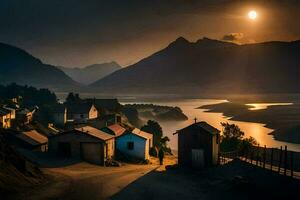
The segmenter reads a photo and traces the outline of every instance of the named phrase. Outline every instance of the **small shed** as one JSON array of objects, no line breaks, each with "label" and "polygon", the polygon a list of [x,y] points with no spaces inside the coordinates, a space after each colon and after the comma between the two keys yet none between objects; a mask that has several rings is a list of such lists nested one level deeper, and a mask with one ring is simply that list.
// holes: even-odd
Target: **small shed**
[{"label": "small shed", "polygon": [[192,166],[198,168],[206,166],[210,166],[218,164],[218,158],[220,138],[220,131],[212,126],[205,122],[197,122],[178,131],[174,134],[178,134],[178,161],[179,165],[186,166]]},{"label": "small shed", "polygon": [[48,148],[48,138],[41,134],[35,130],[31,130],[29,131],[25,131],[15,136],[19,141],[19,143],[22,147],[27,148],[31,150],[38,151],[46,152]]},{"label": "small shed", "polygon": [[83,160],[91,163],[101,165],[105,165],[105,161],[113,158],[115,151],[115,143],[114,136],[104,132],[100,130],[89,126],[84,126],[86,127],[77,128],[73,130],[61,133],[54,136],[49,139],[49,152],[55,153],[59,155],[59,156],[70,157]]},{"label": "small shed", "polygon": [[127,131],[123,134],[120,136],[116,138],[116,146],[117,150],[124,154],[140,159],[147,160],[150,158],[149,151],[150,147],[152,147],[153,135],[149,133],[142,131],[138,129],[134,129],[133,131]]}]

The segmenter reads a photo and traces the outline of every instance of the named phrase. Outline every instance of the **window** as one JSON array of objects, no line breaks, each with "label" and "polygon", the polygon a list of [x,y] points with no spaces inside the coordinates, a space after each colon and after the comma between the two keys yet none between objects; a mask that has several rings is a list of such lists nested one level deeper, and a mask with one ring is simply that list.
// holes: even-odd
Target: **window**
[{"label": "window", "polygon": [[127,145],[128,150],[133,150],[134,148],[134,142],[128,142]]}]

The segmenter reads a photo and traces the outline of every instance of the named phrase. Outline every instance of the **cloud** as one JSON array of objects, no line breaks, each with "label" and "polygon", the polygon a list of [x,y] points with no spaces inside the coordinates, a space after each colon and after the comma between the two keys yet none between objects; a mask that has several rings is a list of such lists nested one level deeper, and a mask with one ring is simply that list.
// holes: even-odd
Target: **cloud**
[{"label": "cloud", "polygon": [[244,34],[242,33],[229,33],[231,34],[227,34],[223,36],[222,40],[231,41],[238,41],[244,38]]}]

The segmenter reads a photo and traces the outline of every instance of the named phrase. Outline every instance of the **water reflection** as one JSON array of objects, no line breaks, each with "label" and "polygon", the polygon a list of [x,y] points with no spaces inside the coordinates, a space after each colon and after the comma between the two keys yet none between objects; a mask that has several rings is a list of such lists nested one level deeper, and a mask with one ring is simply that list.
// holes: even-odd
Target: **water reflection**
[{"label": "water reflection", "polygon": [[[222,131],[221,122],[225,122],[234,123],[238,125],[245,134],[246,137],[252,136],[258,141],[260,145],[266,145],[269,147],[278,147],[288,145],[289,150],[300,151],[300,145],[291,143],[281,142],[273,139],[272,135],[267,135],[274,130],[266,128],[264,124],[247,122],[233,121],[227,118],[221,113],[211,113],[205,112],[205,109],[195,109],[204,105],[216,104],[226,102],[226,100],[204,99],[191,99],[189,100],[172,101],[164,102],[160,101],[154,102],[125,102],[128,103],[151,103],[160,105],[173,106],[179,106],[188,117],[189,118],[187,121],[183,121],[177,122],[173,121],[169,122],[159,121],[163,129],[165,135],[171,139],[170,143],[171,149],[177,149],[177,135],[173,135],[174,132],[189,125],[194,122],[195,117],[200,121],[205,121]],[[260,108],[265,109],[271,104],[251,104],[256,105]]]},{"label": "water reflection", "polygon": [[284,106],[293,105],[293,103],[249,103],[251,104],[247,104],[245,105],[252,106],[252,107],[248,109],[250,110],[259,110],[266,109],[270,106]]}]

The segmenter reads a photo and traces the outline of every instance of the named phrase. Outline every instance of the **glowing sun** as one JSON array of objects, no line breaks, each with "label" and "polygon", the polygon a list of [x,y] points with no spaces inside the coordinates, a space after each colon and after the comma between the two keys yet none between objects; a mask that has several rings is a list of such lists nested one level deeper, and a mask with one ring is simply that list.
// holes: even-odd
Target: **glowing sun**
[{"label": "glowing sun", "polygon": [[257,12],[254,10],[252,10],[248,12],[248,18],[252,20],[255,20],[257,17]]}]

